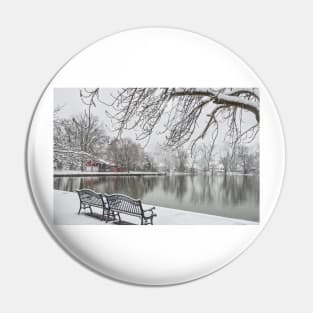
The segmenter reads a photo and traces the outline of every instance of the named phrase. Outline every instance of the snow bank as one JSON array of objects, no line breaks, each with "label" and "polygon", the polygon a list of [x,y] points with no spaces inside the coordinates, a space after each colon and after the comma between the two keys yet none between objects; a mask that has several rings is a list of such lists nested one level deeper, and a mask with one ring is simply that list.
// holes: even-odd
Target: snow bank
[{"label": "snow bank", "polygon": [[78,171],[65,170],[61,171],[54,171],[54,177],[72,177],[93,176],[137,176],[166,175],[166,173],[164,172],[143,172],[139,171],[121,172],[96,172]]},{"label": "snow bank", "polygon": [[[156,206],[156,211],[157,217],[154,218],[154,224],[157,225],[256,225],[257,223],[249,221],[222,217],[218,216],[180,210]],[[92,224],[97,225],[109,225],[113,222],[106,223],[94,217],[89,216],[82,213],[79,215],[77,214],[79,207],[79,200],[77,194],[73,192],[54,190],[54,224],[61,225],[88,225]],[[138,218],[126,215],[121,215],[123,221],[139,225],[140,219]],[[152,205],[143,204],[144,208],[150,208]],[[97,212],[96,207],[93,211]]]}]

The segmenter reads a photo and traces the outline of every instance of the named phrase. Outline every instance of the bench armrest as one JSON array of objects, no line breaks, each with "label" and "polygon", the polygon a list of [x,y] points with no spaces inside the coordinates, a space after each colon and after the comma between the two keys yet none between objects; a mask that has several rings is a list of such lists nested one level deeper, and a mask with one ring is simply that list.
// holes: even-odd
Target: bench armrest
[{"label": "bench armrest", "polygon": [[143,211],[145,216],[146,211],[147,213],[151,213],[147,216],[144,217],[148,217],[157,216],[155,212],[154,214],[154,210],[157,208],[153,207],[152,208],[144,210]]}]

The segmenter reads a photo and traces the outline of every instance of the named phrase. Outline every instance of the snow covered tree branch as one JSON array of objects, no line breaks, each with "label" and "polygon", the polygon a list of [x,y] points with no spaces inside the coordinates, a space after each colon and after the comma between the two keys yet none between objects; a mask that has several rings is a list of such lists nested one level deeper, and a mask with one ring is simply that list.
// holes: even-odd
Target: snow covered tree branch
[{"label": "snow covered tree branch", "polygon": [[[255,139],[258,132],[260,120],[259,105],[259,96],[257,88],[222,88],[218,89],[212,88],[127,88],[125,89],[120,89],[107,113],[114,122],[115,131],[117,131],[119,136],[126,130],[139,130],[137,137],[138,140],[144,140],[148,141],[152,133],[165,134],[166,141],[165,146],[172,148],[178,148],[187,143],[191,144],[191,152],[197,142],[209,135],[211,136],[210,141],[214,145],[216,139],[219,135],[219,124],[226,123],[227,129],[224,139],[234,147],[238,144]],[[255,123],[253,126],[245,124],[244,114],[250,114],[254,117]],[[204,125],[199,123],[202,116],[206,117],[207,121]]]}]

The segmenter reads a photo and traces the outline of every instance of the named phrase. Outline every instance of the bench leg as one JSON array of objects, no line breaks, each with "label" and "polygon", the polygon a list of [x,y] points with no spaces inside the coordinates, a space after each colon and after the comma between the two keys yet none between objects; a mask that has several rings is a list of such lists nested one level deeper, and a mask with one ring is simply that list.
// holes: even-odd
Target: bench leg
[{"label": "bench leg", "polygon": [[120,213],[119,212],[111,211],[112,216],[114,220],[114,222],[117,218],[118,216],[118,221],[121,222],[122,221],[120,215]]},{"label": "bench leg", "polygon": [[[114,212],[110,210],[104,209],[103,208],[102,216],[102,220],[105,220],[106,222],[106,224],[109,220],[111,216],[113,219],[114,220],[115,220],[115,216]],[[106,218],[104,219],[105,214],[105,210],[107,211]]]},{"label": "bench leg", "polygon": [[146,218],[144,218],[144,225],[153,225],[153,216]]},{"label": "bench leg", "polygon": [[80,213],[82,208],[82,204],[80,202],[80,207],[78,213],[79,215]]}]

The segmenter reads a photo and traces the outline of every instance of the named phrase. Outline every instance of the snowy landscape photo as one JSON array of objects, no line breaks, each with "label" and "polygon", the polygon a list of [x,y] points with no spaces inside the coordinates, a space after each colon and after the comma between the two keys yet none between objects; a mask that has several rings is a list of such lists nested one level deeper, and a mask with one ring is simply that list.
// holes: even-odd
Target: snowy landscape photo
[{"label": "snowy landscape photo", "polygon": [[123,225],[249,225],[258,224],[260,220],[259,204],[260,190],[260,155],[259,143],[260,121],[260,97],[258,88],[160,88],[54,88],[53,135],[54,197],[54,225],[113,225],[117,227]]}]

